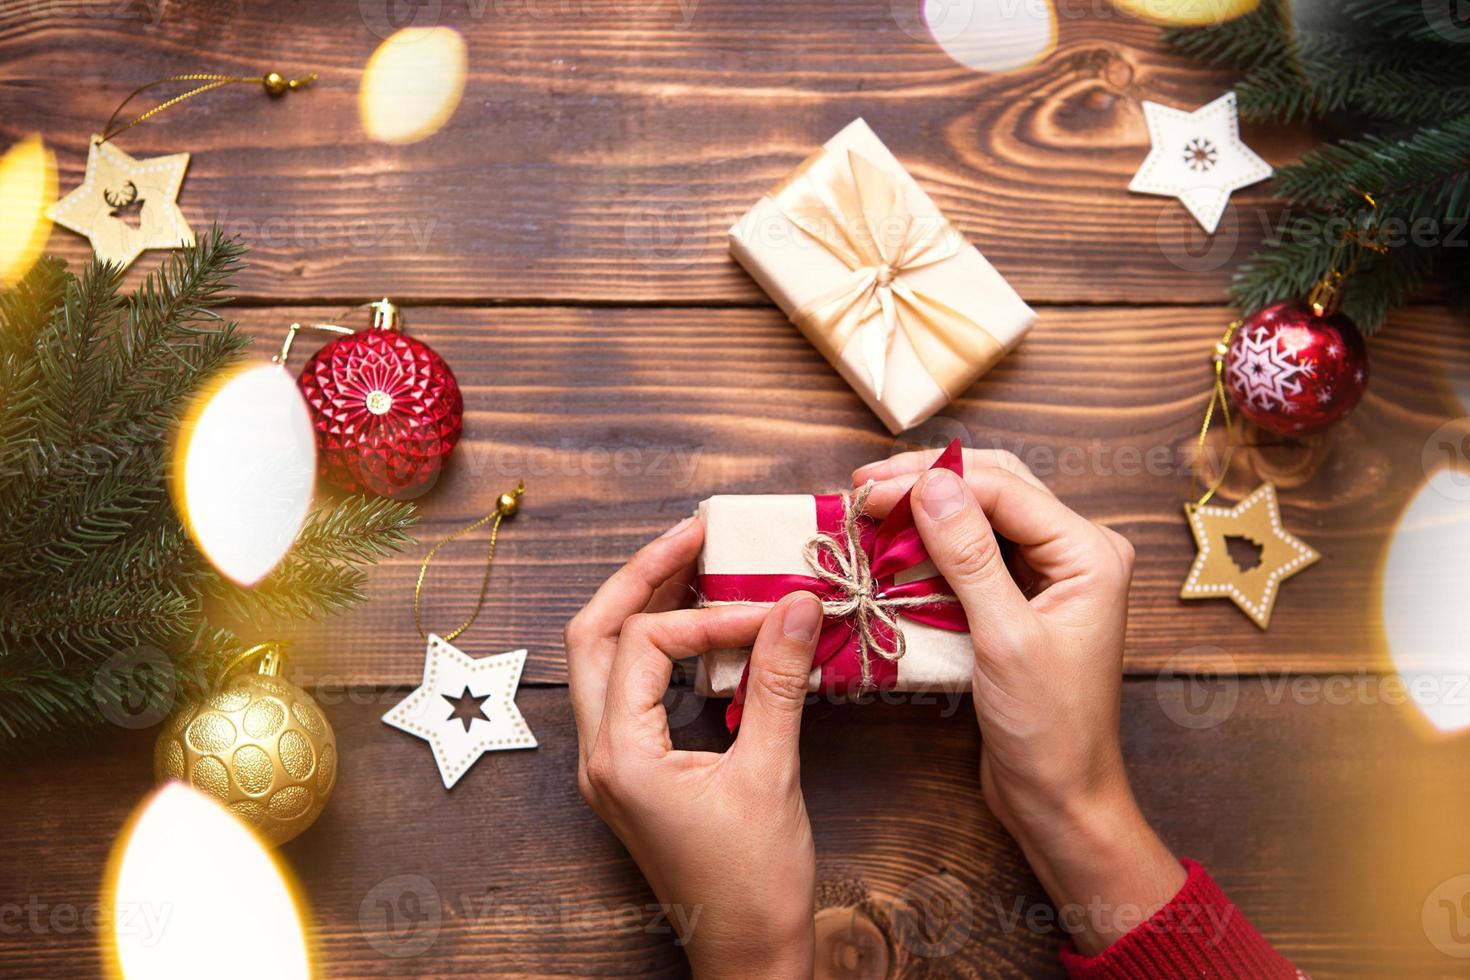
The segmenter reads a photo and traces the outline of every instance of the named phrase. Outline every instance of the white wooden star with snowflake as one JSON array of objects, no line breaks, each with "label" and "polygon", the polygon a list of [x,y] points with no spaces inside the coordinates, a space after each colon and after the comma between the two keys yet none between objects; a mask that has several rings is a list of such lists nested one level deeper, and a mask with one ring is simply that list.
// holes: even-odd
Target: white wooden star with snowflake
[{"label": "white wooden star with snowflake", "polygon": [[1240,140],[1235,95],[1232,91],[1191,113],[1146,100],[1142,104],[1153,147],[1130,184],[1129,191],[1177,197],[1208,234],[1214,232],[1233,191],[1271,177],[1272,168]]},{"label": "white wooden star with snowflake", "polygon": [[445,787],[450,789],[484,752],[537,747],[537,742],[513,700],[528,652],[523,649],[485,658],[472,658],[435,634],[429,634],[423,678],[421,685],[383,716],[384,723],[429,741]]}]

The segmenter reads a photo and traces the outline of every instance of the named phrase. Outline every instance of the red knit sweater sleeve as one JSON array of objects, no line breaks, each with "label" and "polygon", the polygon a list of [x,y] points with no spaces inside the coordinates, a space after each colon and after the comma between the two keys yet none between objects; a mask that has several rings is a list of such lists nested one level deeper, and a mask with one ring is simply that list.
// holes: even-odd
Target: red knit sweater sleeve
[{"label": "red knit sweater sleeve", "polygon": [[1070,943],[1061,953],[1063,966],[1074,980],[1156,980],[1191,977],[1227,980],[1292,980],[1306,976],[1281,955],[1262,937],[1196,861],[1182,860],[1187,872],[1187,882],[1170,902],[1096,956],[1083,956]]}]

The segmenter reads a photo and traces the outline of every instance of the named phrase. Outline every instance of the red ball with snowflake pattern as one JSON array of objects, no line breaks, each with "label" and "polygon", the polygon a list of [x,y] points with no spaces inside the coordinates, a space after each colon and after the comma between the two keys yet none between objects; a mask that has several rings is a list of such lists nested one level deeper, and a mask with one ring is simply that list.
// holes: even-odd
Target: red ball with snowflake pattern
[{"label": "red ball with snowflake pattern", "polygon": [[1350,319],[1340,312],[1320,317],[1304,303],[1289,301],[1267,307],[1248,317],[1233,334],[1224,359],[1225,385],[1242,414],[1263,428],[1282,435],[1297,436],[1319,431],[1346,416],[1362,397],[1368,378],[1367,354],[1362,335]]},{"label": "red ball with snowflake pattern", "polygon": [[443,358],[428,345],[395,329],[371,328],[340,337],[321,348],[308,360],[298,381],[316,431],[321,474],[345,490],[399,498],[417,496],[431,487],[462,432],[463,400],[455,376]]}]

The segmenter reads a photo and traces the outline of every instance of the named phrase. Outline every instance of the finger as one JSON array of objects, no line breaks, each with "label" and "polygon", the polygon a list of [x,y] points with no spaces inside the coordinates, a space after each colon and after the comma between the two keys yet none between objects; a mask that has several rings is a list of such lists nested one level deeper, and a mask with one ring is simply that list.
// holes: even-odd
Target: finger
[{"label": "finger", "polygon": [[634,616],[626,622],[610,670],[606,701],[599,726],[616,743],[631,738],[642,740],[650,736],[667,746],[668,730],[662,700],[671,678],[673,661],[717,649],[750,647],[769,611],[764,605],[733,604]]},{"label": "finger", "polygon": [[659,588],[691,567],[704,538],[701,523],[691,517],[642,548],[628,563],[610,577],[564,630],[569,688],[584,759],[605,704],[608,675],[617,649],[617,641],[626,619],[648,608]]},{"label": "finger", "polygon": [[691,605],[697,594],[692,585],[696,570],[692,563],[684,567],[657,589],[643,612],[656,613],[685,608]]},{"label": "finger", "polygon": [[1035,614],[1013,580],[986,514],[967,483],[950,471],[942,469],[926,472],[915,486],[914,522],[932,561],[954,591],[965,611],[978,652],[1008,652],[1023,646],[1025,632],[1035,627]]},{"label": "finger", "polygon": [[[885,516],[925,471],[900,475],[876,483],[869,496],[866,512],[877,517]],[[965,475],[967,481],[975,480],[972,489],[987,475],[987,470],[1009,473],[1050,496],[1055,496],[1050,489],[1028,469],[1012,470],[1001,467],[973,466],[967,460]]]},{"label": "finger", "polygon": [[[869,480],[879,482],[899,476],[915,476],[931,467],[944,450],[937,449],[902,453],[886,459],[865,465],[853,473],[853,486],[860,486]],[[995,449],[963,449],[963,462],[965,471],[978,467],[993,467],[1007,470],[1034,479],[1038,486],[1044,486],[1021,459],[1010,451]]]},{"label": "finger", "polygon": [[673,576],[692,563],[703,543],[703,525],[696,519],[690,516],[638,551],[625,565],[606,580],[578,616],[588,634],[616,637],[627,617],[643,611],[658,589]]},{"label": "finger", "polygon": [[995,531],[1017,545],[1028,565],[1046,581],[1053,583],[1084,575],[1094,570],[1102,558],[1114,560],[1114,552],[1099,526],[1078,514],[1052,495],[1041,491],[1013,475],[997,470],[977,472],[967,483]]},{"label": "finger", "polygon": [[810,674],[823,614],[819,600],[808,591],[790,594],[771,609],[761,628],[752,650],[743,716],[734,751],[736,755],[764,769],[773,765],[792,766],[796,765],[802,708],[808,692]]}]

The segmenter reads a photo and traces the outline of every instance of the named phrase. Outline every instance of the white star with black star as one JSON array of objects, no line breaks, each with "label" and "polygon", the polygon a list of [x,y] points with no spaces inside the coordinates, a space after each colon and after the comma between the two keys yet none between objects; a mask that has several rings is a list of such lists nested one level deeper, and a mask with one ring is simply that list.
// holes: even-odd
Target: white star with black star
[{"label": "white star with black star", "polygon": [[1271,177],[1272,167],[1240,141],[1235,93],[1231,92],[1190,113],[1150,101],[1141,102],[1153,147],[1130,184],[1129,191],[1177,197],[1207,232],[1213,234],[1233,191]]},{"label": "white star with black star", "polygon": [[[430,742],[445,787],[450,789],[484,752],[537,747],[537,742],[513,700],[528,652],[523,649],[485,658],[472,658],[436,635],[430,634],[428,640],[422,684],[383,716],[383,722]],[[465,702],[471,702],[472,710],[462,713]]]}]

